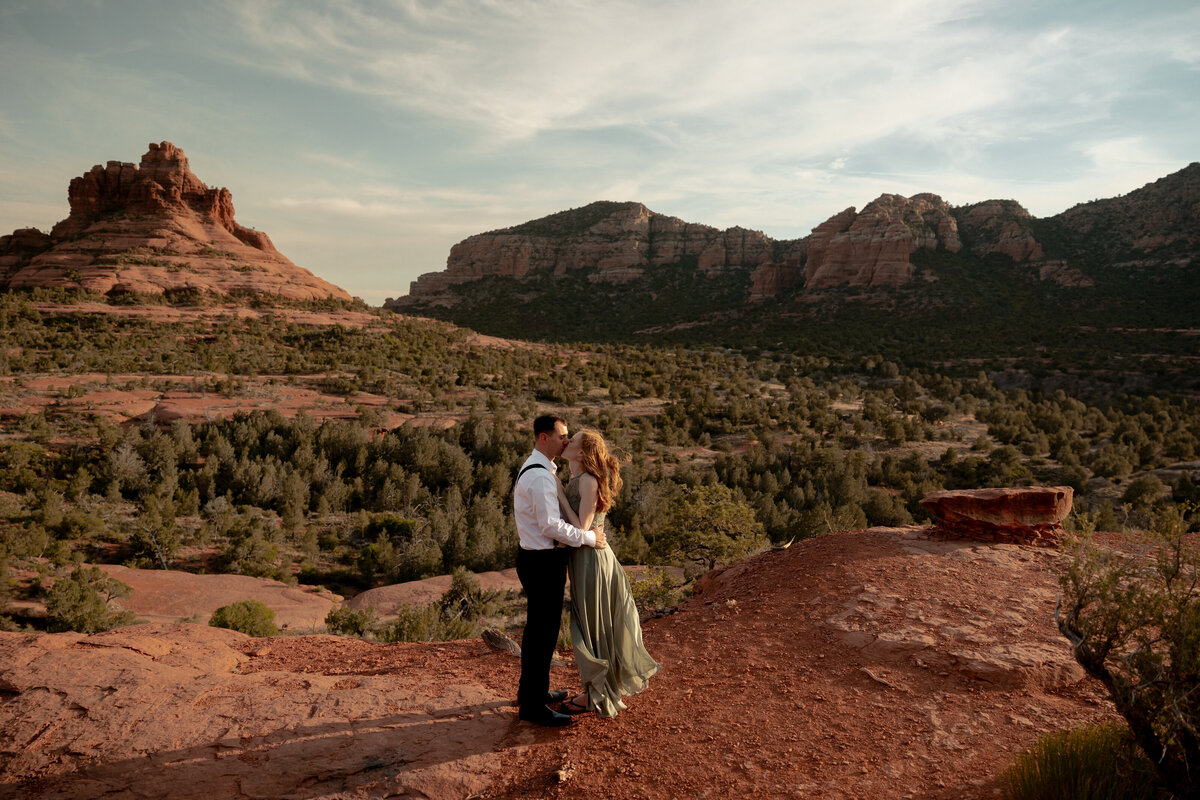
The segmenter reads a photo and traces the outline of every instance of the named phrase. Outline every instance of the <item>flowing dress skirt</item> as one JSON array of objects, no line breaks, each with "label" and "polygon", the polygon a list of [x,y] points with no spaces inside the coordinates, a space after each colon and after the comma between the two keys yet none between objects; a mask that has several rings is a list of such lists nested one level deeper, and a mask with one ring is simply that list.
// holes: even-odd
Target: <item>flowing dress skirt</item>
[{"label": "flowing dress skirt", "polygon": [[589,547],[573,549],[568,565],[571,600],[570,627],[576,664],[580,672],[583,689],[588,695],[591,707],[602,717],[612,717],[626,708],[621,698],[639,692],[648,685],[648,680],[662,668],[645,650],[638,614],[627,577],[610,548],[599,550]]}]

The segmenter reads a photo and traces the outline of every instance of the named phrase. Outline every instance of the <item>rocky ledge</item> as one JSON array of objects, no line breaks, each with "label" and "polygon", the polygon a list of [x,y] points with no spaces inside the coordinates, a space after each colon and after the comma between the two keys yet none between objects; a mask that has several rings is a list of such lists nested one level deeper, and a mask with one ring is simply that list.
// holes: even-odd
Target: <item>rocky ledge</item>
[{"label": "rocky ledge", "polygon": [[[151,623],[93,635],[0,632],[0,795],[35,799],[336,797],[515,798],[698,797],[919,797],[931,800],[982,800],[999,796],[998,774],[1040,735],[1115,715],[1099,684],[1086,678],[1054,623],[1058,553],[1047,548],[932,538],[924,528],[894,528],[828,534],[761,554],[712,574],[701,592],[643,626],[646,646],[664,668],[615,720],[581,716],[570,733],[548,731],[517,721],[513,699],[520,661],[477,640],[392,645],[321,634],[254,639],[201,625]],[[578,685],[568,650],[552,674],[555,688]]]},{"label": "rocky ledge", "polygon": [[1062,522],[1072,510],[1073,488],[1065,486],[938,491],[926,495],[919,503],[939,520],[940,533],[955,538],[959,537],[984,541],[1020,544],[1055,545],[1062,530]]}]

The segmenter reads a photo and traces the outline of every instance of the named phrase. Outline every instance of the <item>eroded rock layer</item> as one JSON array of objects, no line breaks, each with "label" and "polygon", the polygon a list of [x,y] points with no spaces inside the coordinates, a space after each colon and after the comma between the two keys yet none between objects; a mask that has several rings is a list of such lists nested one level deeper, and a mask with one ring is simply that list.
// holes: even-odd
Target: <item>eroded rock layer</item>
[{"label": "eroded rock layer", "polygon": [[939,520],[941,531],[948,535],[986,541],[1052,545],[1057,543],[1063,521],[1072,510],[1073,488],[1066,486],[1055,486],[936,491],[926,495],[919,503]]},{"label": "eroded rock layer", "polygon": [[0,288],[82,288],[104,294],[140,293],[158,295],[180,292],[204,292],[220,295],[273,295],[290,301],[350,297],[347,292],[296,265],[277,251],[265,233],[237,223],[229,189],[208,187],[192,173],[183,151],[169,142],[151,143],[140,165],[111,161],[71,180],[69,187],[70,216],[56,224],[49,234],[26,228],[0,238]]},{"label": "eroded rock layer", "polygon": [[[452,248],[444,271],[425,274],[411,285],[409,296],[387,301],[386,306],[400,308],[453,304],[459,301],[451,287],[489,277],[524,279],[578,272],[597,282],[620,283],[639,279],[659,266],[681,264],[710,277],[735,268],[749,270],[749,302],[760,302],[801,287],[809,294],[839,287],[881,289],[940,279],[935,270],[920,268],[919,252],[970,255],[962,264],[997,255],[1024,266],[1038,279],[1070,288],[1095,286],[1089,264],[1115,261],[1118,266],[1156,265],[1187,266],[1200,240],[1200,162],[1124,196],[1080,205],[1051,218],[1037,219],[1015,200],[990,200],[954,208],[936,194],[881,195],[860,210],[848,207],[814,228],[809,236],[796,240],[774,240],[760,232],[736,227],[723,230],[655,213],[640,203],[599,202],[504,229],[469,237]],[[1043,238],[1054,243],[1049,253]]]}]

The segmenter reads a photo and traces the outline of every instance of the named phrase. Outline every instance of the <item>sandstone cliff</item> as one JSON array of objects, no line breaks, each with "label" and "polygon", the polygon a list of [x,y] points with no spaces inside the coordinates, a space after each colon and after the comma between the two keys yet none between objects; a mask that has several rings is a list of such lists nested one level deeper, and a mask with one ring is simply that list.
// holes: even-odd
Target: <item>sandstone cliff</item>
[{"label": "sandstone cliff", "polygon": [[69,187],[70,216],[56,224],[49,234],[26,228],[0,238],[0,288],[78,287],[104,294],[141,293],[158,295],[181,291],[202,291],[222,295],[272,295],[291,300],[350,298],[348,293],[292,263],[275,249],[267,234],[241,225],[235,221],[231,192],[224,188],[209,188],[191,172],[184,152],[169,142],[150,144],[139,165],[111,161],[71,180]]},{"label": "sandstone cliff", "polygon": [[1033,218],[1020,204],[1010,200],[990,200],[968,206],[959,211],[961,230],[972,252],[981,257],[995,252],[1008,256],[1016,262],[1042,259],[1043,253],[1042,245],[1036,240],[1032,228]]},{"label": "sandstone cliff", "polygon": [[910,256],[918,248],[935,250],[940,247],[957,253],[961,248],[956,221],[949,206],[941,198],[931,194],[922,194],[909,198],[885,194],[869,204],[858,214],[851,207],[817,227],[809,238],[807,262],[805,266],[805,288],[818,289],[844,284],[855,286],[894,286],[906,283],[914,276]]},{"label": "sandstone cliff", "polygon": [[452,247],[445,271],[421,275],[411,288],[412,295],[428,297],[444,292],[447,287],[489,276],[522,277],[539,274],[561,275],[574,271],[587,271],[591,280],[618,284],[642,276],[647,269],[694,257],[697,269],[711,275],[733,266],[754,267],[771,261],[773,241],[760,232],[735,227],[724,231],[655,213],[640,203],[599,202],[510,228],[472,236]]},{"label": "sandstone cliff", "polygon": [[[399,308],[454,304],[461,299],[449,288],[489,276],[517,278],[578,272],[597,282],[619,283],[638,280],[658,266],[692,262],[700,275],[712,276],[734,267],[749,269],[749,302],[763,301],[802,286],[806,295],[841,286],[873,288],[901,287],[919,277],[913,258],[919,251],[964,254],[977,259],[999,254],[1027,267],[1035,278],[1073,288],[1095,285],[1086,268],[1096,258],[1150,259],[1147,263],[1188,263],[1200,240],[1200,163],[1122,197],[1082,205],[1040,221],[1014,200],[991,200],[955,208],[936,195],[924,193],[908,197],[885,193],[859,211],[852,207],[832,216],[800,240],[776,241],[759,232],[736,227],[724,231],[658,214],[637,203],[596,203],[509,228],[470,237],[452,248],[445,271],[425,274],[412,284],[409,295],[384,304]],[[1057,253],[1049,253],[1040,236],[1051,235]]]},{"label": "sandstone cliff", "polygon": [[469,237],[452,248],[445,271],[425,274],[411,284],[410,299],[391,300],[385,305],[401,307],[414,301],[450,304],[456,300],[447,290],[452,286],[491,276],[521,278],[537,274],[560,275],[579,270],[595,282],[620,283],[640,278],[651,269],[692,259],[698,273],[711,277],[735,266],[750,270],[750,302],[762,301],[800,285],[812,290],[838,286],[898,286],[912,279],[911,253],[920,248],[957,252],[962,246],[955,217],[949,205],[935,195],[923,194],[908,198],[885,194],[858,212],[851,207],[818,226],[808,238],[778,242],[759,232],[738,227],[722,230],[655,213],[640,203],[596,203],[510,228]]}]

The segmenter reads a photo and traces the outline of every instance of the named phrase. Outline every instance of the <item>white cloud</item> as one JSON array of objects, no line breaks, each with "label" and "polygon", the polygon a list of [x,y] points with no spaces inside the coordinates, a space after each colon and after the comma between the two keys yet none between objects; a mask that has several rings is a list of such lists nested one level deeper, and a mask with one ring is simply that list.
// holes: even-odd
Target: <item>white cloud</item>
[{"label": "white cloud", "polygon": [[[970,32],[940,27],[968,13],[976,4],[924,1],[899,4],[877,0],[834,8],[815,3],[763,2],[748,11],[723,2],[646,4],[631,2],[590,3],[393,3],[370,15],[351,3],[315,10],[264,0],[230,7],[250,47],[238,47],[230,55],[293,77],[376,96],[410,109],[483,127],[495,134],[522,137],[548,129],[657,124],[688,116],[717,117],[755,107],[795,121],[820,108],[848,101],[852,107],[868,109],[896,97],[897,83],[904,83],[905,95],[938,91],[910,78],[931,64],[947,64],[976,47]],[[868,93],[869,103],[850,101],[846,88]],[[904,104],[901,98],[889,103],[890,111]],[[936,47],[920,44],[937,35]],[[914,114],[929,103],[911,104]]]},{"label": "white cloud", "polygon": [[[799,235],[849,205],[860,207],[884,192],[934,192],[957,204],[1010,196],[1041,216],[1077,202],[1128,191],[1196,160],[1194,131],[1200,126],[1200,5],[1167,0],[1130,6],[986,0],[869,0],[839,4],[806,0],[766,0],[750,5],[717,1],[463,0],[227,0],[223,5],[137,0],[116,5],[47,3],[6,5],[0,33],[0,233],[24,224],[51,224],[66,215],[66,181],[107,159],[136,160],[147,142],[167,138],[186,149],[199,178],[233,190],[240,217],[268,232],[286,255],[327,278],[376,286],[393,274],[398,294],[417,273],[440,267],[450,246],[462,237],[601,199],[642,201],[656,211],[715,226],[744,225],[778,237]],[[118,36],[137,21],[137,37]]]}]

